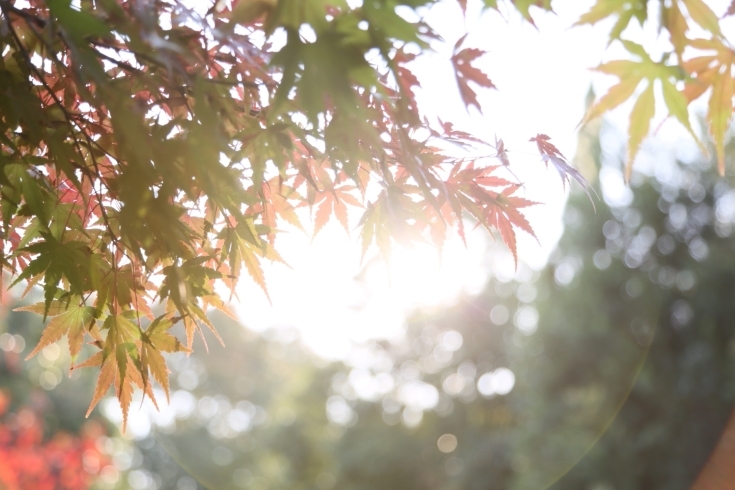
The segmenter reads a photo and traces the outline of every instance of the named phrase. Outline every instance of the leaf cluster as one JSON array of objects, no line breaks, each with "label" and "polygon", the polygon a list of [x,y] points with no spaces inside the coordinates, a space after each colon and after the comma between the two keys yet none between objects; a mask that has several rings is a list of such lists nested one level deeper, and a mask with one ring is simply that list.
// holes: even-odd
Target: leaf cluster
[{"label": "leaf cluster", "polygon": [[[446,124],[432,124],[420,115],[414,92],[420,83],[411,70],[411,47],[426,50],[438,36],[426,23],[407,21],[396,9],[431,7],[431,0],[381,0],[353,8],[341,0],[241,0],[230,4],[173,2],[32,0],[24,8],[3,0],[0,39],[0,180],[3,268],[30,288],[43,287],[44,302],[22,309],[52,318],[32,355],[66,335],[74,363],[86,340],[99,351],[74,367],[93,366],[101,372],[90,410],[113,385],[125,415],[136,387],[152,397],[153,379],[168,393],[168,372],[162,352],[190,351],[195,333],[205,327],[217,333],[205,314],[211,306],[228,312],[220,285],[235,295],[243,273],[267,291],[262,260],[282,261],[274,244],[282,223],[303,228],[296,209],[307,206],[315,211],[315,234],[333,216],[348,229],[348,208],[365,209],[360,225],[365,248],[375,242],[386,257],[394,239],[443,241],[448,227],[461,224],[465,210],[490,229],[497,228],[515,252],[514,227],[532,231],[518,209],[531,202],[512,196],[519,186],[490,175],[496,167],[439,149],[452,146],[493,156],[492,147]],[[490,79],[472,64],[483,51],[462,47],[461,39],[448,66],[455,71],[463,103],[480,108],[472,85],[492,87]],[[185,339],[179,342],[169,329],[183,323]],[[164,314],[152,313],[158,301]]]},{"label": "leaf cluster", "polygon": [[[610,34],[610,42],[619,41],[635,60],[613,60],[599,65],[595,70],[616,77],[620,80],[588,110],[582,124],[618,106],[629,99],[636,98],[630,115],[626,176],[629,180],[633,163],[644,139],[650,132],[650,125],[655,113],[655,88],[658,84],[669,117],[673,117],[685,127],[706,155],[706,149],[690,123],[690,103],[706,94],[708,101],[707,121],[709,132],[713,140],[720,173],[725,173],[725,141],[733,111],[733,99],[735,87],[735,49],[721,27],[720,18],[703,0],[676,0],[659,2],[660,17],[658,24],[660,35],[668,39],[669,49],[663,53],[660,60],[654,60],[642,45],[624,37],[626,30],[635,19],[641,26],[652,20],[648,18],[649,4],[648,0],[600,0],[578,20],[577,25],[594,24],[609,18],[616,19]],[[723,17],[735,14],[735,3],[733,1]]]},{"label": "leaf cluster", "polygon": [[[508,153],[501,140],[492,145],[446,123],[429,121],[421,114],[414,95],[421,84],[410,63],[441,39],[426,22],[407,20],[400,11],[429,9],[437,0],[377,0],[356,5],[342,0],[241,0],[233,2],[143,2],[129,0],[31,0],[21,8],[8,0],[0,0],[0,213],[3,268],[28,287],[42,286],[45,301],[27,309],[52,318],[36,351],[66,335],[73,358],[87,340],[99,351],[79,365],[100,368],[93,407],[112,385],[126,414],[136,387],[152,397],[152,379],[168,390],[167,368],[162,353],[191,350],[195,333],[214,328],[206,314],[210,306],[227,312],[221,286],[235,295],[243,272],[268,292],[261,261],[282,261],[275,243],[283,223],[302,228],[297,207],[311,208],[316,234],[333,215],[347,229],[350,210],[364,210],[358,224],[364,251],[375,244],[386,258],[394,242],[429,240],[440,246],[453,225],[464,237],[463,218],[468,214],[487,229],[498,232],[515,256],[517,228],[534,235],[521,210],[534,202],[516,195],[521,186],[498,175],[508,167]],[[622,82],[592,108],[588,120],[632,96],[643,79],[650,83],[635,105],[630,133],[632,158],[648,130],[653,111],[653,81],[661,81],[668,110],[688,127],[687,104],[711,87],[710,126],[719,155],[732,109],[734,53],[719,28],[719,21],[702,0],[666,2],[663,28],[671,34],[675,61],[654,62],[638,44],[623,42],[641,61],[610,62],[599,69],[619,76]],[[463,105],[480,109],[476,88],[495,88],[491,78],[475,65],[484,52],[468,45],[466,35],[456,42],[446,68],[453,71]],[[600,0],[579,23],[594,23],[610,16],[619,18],[611,36],[618,39],[632,19],[646,21],[645,0]],[[548,140],[536,138],[543,161],[553,163],[563,180],[583,180]],[[513,0],[505,3],[533,24],[532,9],[551,10],[551,0]],[[710,35],[709,39],[687,39],[687,23],[696,23]],[[184,326],[185,341],[178,341],[169,331],[176,323]],[[485,0],[486,9],[500,9],[500,2]],[[158,301],[163,315],[152,313]],[[692,50],[710,53],[688,57]]]}]

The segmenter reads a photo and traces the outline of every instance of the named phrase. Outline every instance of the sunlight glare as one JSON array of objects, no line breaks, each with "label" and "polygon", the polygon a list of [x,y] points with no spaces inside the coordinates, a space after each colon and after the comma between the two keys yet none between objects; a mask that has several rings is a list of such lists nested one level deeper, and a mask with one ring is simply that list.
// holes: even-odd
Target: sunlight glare
[{"label": "sunlight glare", "polygon": [[[449,237],[441,255],[431,244],[395,248],[388,266],[370,250],[360,266],[359,236],[349,237],[336,223],[329,223],[313,241],[302,231],[289,229],[278,237],[276,246],[293,270],[279,264],[263,264],[272,304],[252,281],[244,277],[238,291],[240,302],[232,305],[246,326],[257,331],[275,327],[295,328],[311,351],[329,359],[345,359],[355,342],[400,336],[407,317],[418,308],[431,308],[456,302],[463,293],[479,293],[490,274],[505,283],[523,271],[542,269],[562,232],[561,216],[568,191],[556,175],[545,169],[528,138],[538,132],[549,133],[566,156],[572,159],[576,145],[576,126],[584,111],[584,97],[592,81],[589,69],[604,55],[608,37],[604,30],[589,28],[567,29],[590,5],[590,0],[562,4],[556,15],[539,16],[543,34],[512,15],[504,21],[497,12],[489,11],[480,16],[480,2],[470,2],[465,20],[453,2],[437,4],[423,19],[435,26],[448,44],[435,46],[437,51],[413,62],[411,67],[422,82],[416,97],[429,119],[452,120],[458,129],[463,129],[491,142],[495,135],[503,138],[512,152],[512,170],[525,184],[518,194],[544,203],[524,210],[539,240],[519,231],[518,236],[519,269],[502,241],[493,243],[485,231],[468,232],[467,249],[456,234]],[[454,42],[468,30],[472,33],[467,43],[489,49],[480,66],[500,88],[479,94],[488,117],[473,110],[468,113],[462,105],[451,73],[436,69],[438,64],[448,64]]]},{"label": "sunlight glare", "polygon": [[463,292],[472,294],[480,291],[487,279],[487,271],[483,265],[487,236],[480,230],[468,233],[467,248],[456,234],[450,235],[441,254],[432,244],[419,244],[408,247],[396,247],[389,265],[371,251],[360,265],[360,246],[355,237],[350,238],[338,224],[329,222],[312,243],[306,234],[298,230],[290,230],[278,237],[278,245],[285,260],[293,270],[281,264],[263,264],[273,305],[269,304],[262,291],[249,279],[243,280],[238,295],[241,301],[232,305],[247,327],[259,331],[272,327],[296,327],[306,344],[316,353],[327,358],[343,358],[352,343],[374,338],[391,338],[399,334],[407,315],[421,307],[437,307],[454,303]]}]

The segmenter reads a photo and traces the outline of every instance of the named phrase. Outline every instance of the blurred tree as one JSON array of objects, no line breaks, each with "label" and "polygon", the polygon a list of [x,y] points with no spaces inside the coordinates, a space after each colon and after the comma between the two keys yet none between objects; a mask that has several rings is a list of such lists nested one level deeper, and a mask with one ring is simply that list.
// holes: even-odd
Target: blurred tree
[{"label": "blurred tree", "polygon": [[[735,398],[735,335],[732,331],[735,264],[732,260],[735,193],[728,182],[709,174],[710,162],[700,160],[687,164],[658,159],[655,175],[634,174],[629,202],[600,206],[595,214],[579,195],[572,196],[565,213],[566,230],[546,269],[540,275],[521,269],[513,282],[491,281],[486,291],[445,312],[427,312],[415,318],[396,365],[414,367],[414,378],[431,384],[453,400],[454,412],[433,426],[432,417],[425,420],[437,439],[443,431],[457,435],[458,446],[453,455],[464,460],[463,470],[456,478],[456,488],[544,488],[558,480],[555,489],[586,489],[689,488],[707,460],[725,426]],[[607,177],[623,179],[621,164],[612,155],[604,162],[597,135],[586,133],[585,146]],[[504,396],[498,372],[507,367],[516,375],[512,392]],[[720,464],[725,471],[732,467],[732,453],[721,453]],[[453,342],[461,347],[449,356],[444,352]],[[445,414],[440,401],[433,411]],[[727,488],[720,482],[704,488]]]},{"label": "blurred tree", "polygon": [[[515,228],[534,234],[520,210],[534,203],[513,195],[520,186],[491,173],[509,162],[502,140],[490,145],[446,123],[428,122],[417,107],[413,91],[420,84],[408,65],[440,37],[426,22],[410,22],[399,13],[433,6],[438,0],[383,0],[363,3],[340,0],[241,0],[237,2],[174,2],[35,0],[20,2],[1,0],[0,124],[3,267],[31,285],[43,286],[44,302],[26,309],[53,318],[34,353],[67,335],[72,359],[89,335],[100,350],[83,364],[101,369],[91,409],[113,384],[125,416],[136,387],[151,395],[153,379],[169,391],[164,352],[190,351],[195,330],[214,327],[205,315],[208,307],[226,309],[214,283],[234,289],[243,269],[266,290],[260,259],[282,260],[273,246],[279,222],[301,227],[295,208],[304,205],[315,207],[315,233],[333,215],[348,228],[347,205],[367,208],[359,223],[364,249],[375,243],[386,257],[394,238],[409,241],[430,238],[440,246],[450,225],[461,227],[465,210],[488,229],[497,230],[515,256]],[[616,20],[610,36],[638,59],[607,62],[597,69],[621,80],[589,110],[585,122],[635,96],[629,128],[628,170],[655,114],[654,85],[660,85],[667,110],[693,134],[687,105],[707,92],[709,96],[708,125],[724,172],[724,138],[732,113],[734,52],[716,14],[703,0],[675,0],[661,5],[660,28],[668,35],[672,49],[655,62],[641,45],[621,37],[633,20],[648,23],[648,1],[597,1],[577,24],[595,24],[611,17]],[[480,109],[475,89],[495,87],[488,76],[472,65],[484,51],[465,46],[466,35],[455,42],[447,68],[455,75],[461,103]],[[555,167],[564,181],[586,182],[544,134],[534,136],[542,161]],[[532,24],[531,6],[551,11],[551,0],[503,2]],[[185,346],[166,332],[179,321],[185,325]],[[165,302],[165,314],[154,320],[151,309],[154,299]],[[497,0],[484,0],[483,8],[499,8]]]},{"label": "blurred tree", "polygon": [[[486,488],[504,489],[509,473],[511,411],[501,398],[468,407],[415,378],[419,374],[412,357],[402,366],[395,363],[376,345],[358,356],[370,360],[373,370],[336,363],[325,365],[303,349],[293,332],[280,328],[265,333],[264,338],[235,327],[222,329],[228,348],[215,346],[209,355],[198,353],[172,357],[172,405],[161,414],[131,412],[130,430],[136,431],[138,417],[151,417],[153,430],[138,433],[138,464],[133,470],[148,475],[150,481],[157,480],[161,490],[194,490],[198,488],[236,489],[396,489],[408,487],[420,489],[465,488],[464,478],[468,472]],[[455,434],[462,443],[446,455],[437,446],[438,437],[448,433]],[[469,466],[473,452],[482,452],[490,462],[485,467]],[[403,402],[414,408],[402,422]],[[221,316],[214,321],[223,328],[228,320]],[[371,391],[365,384],[375,382]],[[432,330],[441,339],[443,332]],[[430,408],[441,397],[440,405]]]},{"label": "blurred tree", "polygon": [[[530,463],[528,471],[517,476],[518,489],[541,484],[560,476],[584,453],[585,457],[553,488],[643,488],[686,489],[692,484],[715,444],[735,400],[735,338],[731,326],[735,288],[735,263],[732,256],[735,193],[728,182],[708,174],[709,162],[699,160],[692,163],[661,163],[654,176],[634,175],[632,202],[588,213],[578,198],[570,200],[565,218],[568,227],[549,266],[534,287],[549,294],[534,304],[540,318],[538,333],[528,339],[516,333],[521,350],[532,340],[545,346],[535,368],[517,364],[528,407],[525,413],[533,418],[516,452]],[[616,162],[606,162],[602,172],[617,172]],[[573,449],[567,459],[558,451],[561,447]],[[522,318],[516,317],[519,332],[523,331]]]},{"label": "blurred tree", "polygon": [[[138,441],[125,483],[138,490],[148,489],[154,480],[159,490],[194,490],[198,488],[234,489],[243,488],[312,488],[316,479],[333,460],[325,406],[331,377],[336,367],[318,369],[314,363],[315,359],[296,342],[268,341],[244,329],[223,315],[214,315],[213,320],[222,331],[227,348],[214,344],[207,353],[172,355],[171,403],[160,407],[160,413],[147,401],[141,410],[132,410],[129,430]],[[109,417],[110,404],[102,406]],[[114,412],[112,420],[117,421],[121,414]]]}]

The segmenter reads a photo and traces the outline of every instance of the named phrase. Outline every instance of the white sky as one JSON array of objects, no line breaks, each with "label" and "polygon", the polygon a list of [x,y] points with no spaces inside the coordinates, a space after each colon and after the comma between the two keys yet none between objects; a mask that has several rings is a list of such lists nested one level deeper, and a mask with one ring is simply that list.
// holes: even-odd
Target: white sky
[{"label": "white sky", "polygon": [[[540,132],[549,135],[560,150],[572,160],[577,144],[576,127],[584,112],[584,100],[592,81],[598,94],[603,93],[616,79],[595,75],[588,69],[611,57],[626,56],[619,46],[606,47],[611,23],[569,28],[594,3],[590,0],[555,2],[556,16],[535,11],[538,31],[514,13],[490,11],[480,15],[480,2],[470,0],[467,16],[464,20],[455,1],[447,1],[423,15],[440,33],[448,43],[436,46],[437,52],[415,62],[411,67],[423,85],[417,100],[425,114],[454,122],[456,127],[491,141],[498,135],[510,150],[512,169],[526,185],[526,196],[544,204],[526,211],[541,244],[519,231],[519,256],[533,269],[541,269],[562,232],[561,213],[567,195],[555,170],[546,170],[529,138]],[[296,328],[310,349],[327,358],[346,358],[352,342],[370,338],[398,336],[407,314],[419,306],[435,306],[452,303],[463,292],[480,292],[488,273],[507,278],[514,274],[512,256],[500,246],[488,258],[484,250],[490,238],[479,229],[469,235],[467,249],[456,236],[450,239],[440,259],[431,247],[397,250],[390,267],[366,257],[367,268],[361,275],[361,251],[357,233],[349,237],[336,223],[329,223],[315,240],[295,229],[278,237],[278,248],[293,270],[278,264],[265,266],[272,306],[254,283],[245,280],[239,293],[240,303],[233,306],[247,327],[260,331],[272,326]],[[450,67],[451,46],[466,32],[471,32],[464,46],[480,47],[488,52],[477,64],[497,85],[498,91],[479,90],[484,114],[464,111]],[[648,39],[647,46],[657,49],[656,33],[633,32],[633,40]],[[628,106],[613,113],[613,121],[623,129],[627,123]],[[725,10],[728,1],[708,2],[718,13]]]}]

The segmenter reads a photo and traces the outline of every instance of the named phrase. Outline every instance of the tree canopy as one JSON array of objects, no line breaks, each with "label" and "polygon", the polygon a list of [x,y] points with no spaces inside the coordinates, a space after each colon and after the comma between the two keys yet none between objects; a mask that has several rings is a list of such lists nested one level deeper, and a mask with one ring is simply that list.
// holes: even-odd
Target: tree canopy
[{"label": "tree canopy", "polygon": [[[451,226],[464,236],[462,216],[465,212],[490,231],[498,232],[515,256],[517,229],[534,234],[521,210],[535,203],[517,194],[521,184],[497,175],[510,161],[502,140],[487,141],[455,128],[451,122],[429,121],[416,104],[414,91],[421,81],[411,72],[411,61],[442,41],[430,24],[405,20],[397,6],[421,12],[438,0],[249,0],[212,2],[107,0],[0,0],[2,12],[0,82],[0,183],[3,256],[2,267],[28,287],[43,287],[44,302],[23,309],[52,318],[33,354],[66,334],[72,359],[88,337],[100,351],[76,366],[98,367],[100,372],[90,411],[113,384],[125,414],[136,386],[152,397],[152,379],[168,392],[168,374],[163,352],[190,351],[195,332],[206,327],[217,333],[205,314],[210,306],[228,311],[218,283],[234,293],[243,272],[267,291],[261,260],[282,261],[276,247],[279,223],[302,227],[295,209],[306,205],[313,210],[315,234],[333,216],[347,228],[349,208],[363,212],[358,225],[364,251],[375,244],[386,258],[394,241],[430,240],[440,246]],[[720,19],[703,0],[660,2],[661,19],[650,19],[647,0],[599,0],[576,24],[593,24],[614,17],[610,40],[619,40],[635,59],[613,60],[596,68],[621,80],[591,108],[583,123],[635,96],[629,131],[628,169],[650,128],[658,85],[668,112],[700,140],[689,120],[689,103],[705,94],[709,101],[708,126],[724,173],[724,140],[733,108],[735,51],[720,28]],[[472,65],[485,52],[467,45],[465,35],[454,43],[451,64],[463,105],[481,110],[476,90],[495,88],[489,75]],[[625,37],[627,26],[657,22],[671,48],[656,62],[643,46]],[[557,169],[564,183],[573,178],[586,187],[586,182],[544,134],[534,136],[541,160]],[[551,0],[484,1],[485,9],[516,11],[532,24],[537,10],[552,11]],[[184,324],[186,339],[178,340],[168,330],[176,323]],[[161,302],[163,314],[154,316],[155,302]]]}]

